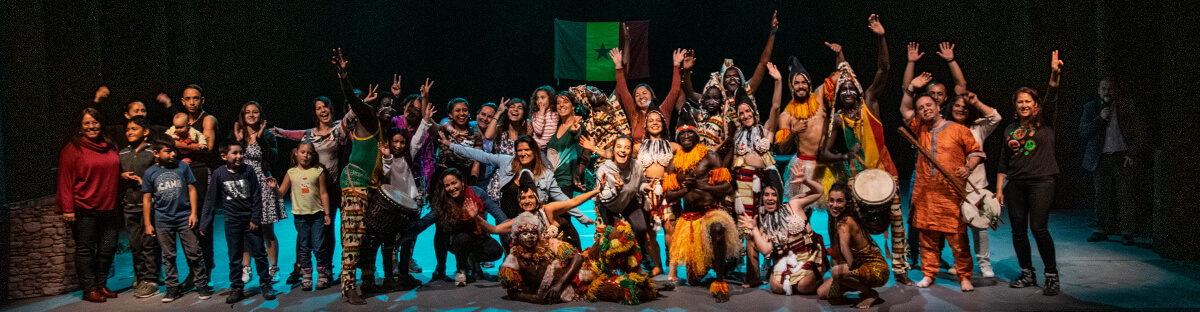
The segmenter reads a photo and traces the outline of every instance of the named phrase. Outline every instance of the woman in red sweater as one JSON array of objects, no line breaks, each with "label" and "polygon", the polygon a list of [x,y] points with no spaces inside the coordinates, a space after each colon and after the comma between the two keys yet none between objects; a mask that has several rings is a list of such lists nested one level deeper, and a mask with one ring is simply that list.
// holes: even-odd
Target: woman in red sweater
[{"label": "woman in red sweater", "polygon": [[116,249],[121,219],[120,211],[115,209],[119,179],[119,155],[111,143],[101,135],[102,126],[98,120],[99,111],[89,108],[83,110],[80,123],[69,144],[62,149],[59,162],[56,203],[58,212],[63,214],[64,219],[74,226],[73,230],[76,243],[75,264],[84,300],[95,302],[104,302],[109,298],[116,298],[117,294],[106,287],[106,282]]}]

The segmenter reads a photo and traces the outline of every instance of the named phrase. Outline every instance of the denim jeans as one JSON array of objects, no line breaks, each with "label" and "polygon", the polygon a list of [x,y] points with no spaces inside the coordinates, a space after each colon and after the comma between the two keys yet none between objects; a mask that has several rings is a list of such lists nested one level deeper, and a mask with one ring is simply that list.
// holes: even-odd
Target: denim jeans
[{"label": "denim jeans", "polygon": [[271,281],[269,265],[263,240],[263,231],[261,225],[252,231],[249,227],[249,219],[226,218],[225,223],[225,232],[230,270],[229,275],[232,289],[241,289],[245,287],[242,281],[243,259],[243,253],[249,253],[254,260],[254,264],[261,280]]},{"label": "denim jeans", "polygon": [[327,268],[331,266],[330,259],[322,257],[326,252],[326,248],[330,248],[325,243],[325,235],[324,212],[318,212],[318,213],[306,215],[295,215],[294,221],[297,232],[296,262],[302,268],[312,268],[313,262],[311,258],[316,257],[317,266]]},{"label": "denim jeans", "polygon": [[156,237],[161,246],[164,271],[166,275],[165,283],[167,287],[176,287],[180,286],[178,275],[176,256],[177,250],[176,241],[181,243],[191,273],[188,279],[194,281],[197,286],[207,285],[209,280],[206,265],[203,261],[197,232],[186,225],[171,227],[164,226],[155,228]]}]

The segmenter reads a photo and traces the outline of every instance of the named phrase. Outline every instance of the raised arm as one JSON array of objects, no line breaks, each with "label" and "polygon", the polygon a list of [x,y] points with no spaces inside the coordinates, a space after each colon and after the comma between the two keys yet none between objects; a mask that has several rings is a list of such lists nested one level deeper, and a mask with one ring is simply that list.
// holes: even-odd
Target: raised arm
[{"label": "raised arm", "polygon": [[694,56],[694,50],[687,50],[684,58],[681,62],[681,87],[685,99],[690,98],[690,99],[699,100],[702,96],[694,90],[693,83],[691,77],[693,67],[696,59]]},{"label": "raised arm", "polygon": [[370,106],[353,94],[354,89],[350,81],[346,67],[348,63],[344,57],[341,48],[334,49],[334,54],[332,62],[338,77],[343,96],[349,104],[351,109],[355,114],[359,121],[358,125],[364,130],[369,133],[373,133],[377,132],[379,124],[378,117],[375,115],[374,108]]},{"label": "raised arm", "polygon": [[829,49],[835,53],[835,66],[844,62],[846,62],[843,52],[842,45],[835,43],[825,42],[825,46],[826,44]]},{"label": "raised arm", "polygon": [[672,59],[673,63],[672,74],[672,82],[670,91],[660,104],[659,110],[664,116],[664,128],[669,128],[674,111],[683,105],[676,105],[680,97],[681,89],[681,80],[680,65],[685,56],[686,51],[682,49],[677,49],[673,52]]},{"label": "raised arm", "polygon": [[[1049,86],[1056,89],[1059,85],[1061,77],[1061,69],[1064,64],[1059,57],[1059,51],[1055,49],[1052,53],[1051,68],[1051,73],[1049,82]],[[1050,92],[1048,89],[1048,95]]]},{"label": "raised arm", "polygon": [[822,195],[823,185],[818,181],[814,180],[809,177],[806,177],[804,184],[808,187],[809,192],[803,195],[804,196],[797,199],[788,201],[788,210],[794,215],[804,215],[804,207],[808,206],[813,203],[819,200]]},{"label": "raised arm", "polygon": [[764,235],[759,227],[758,222],[755,218],[743,214],[739,214],[738,219],[741,224],[748,225],[751,230],[749,234],[751,235],[754,240],[754,248],[765,253],[773,250],[772,242]]},{"label": "raised arm", "polygon": [[915,92],[929,83],[932,79],[931,74],[926,71],[919,76],[911,80],[911,82],[903,90],[904,95],[903,96],[900,105],[900,111],[905,124],[909,123],[915,115],[914,102]]},{"label": "raised arm", "polygon": [[871,14],[868,19],[868,28],[878,36],[878,44],[877,67],[872,83],[867,89],[865,93],[865,105],[874,112],[879,112],[879,97],[886,83],[888,73],[890,69],[890,64],[885,35],[885,31],[876,14]]},{"label": "raised arm", "polygon": [[770,59],[773,49],[773,47],[779,25],[777,17],[777,11],[775,11],[772,16],[771,25],[771,31],[764,49],[761,54],[754,73],[747,83],[746,90],[747,94],[752,94],[752,92],[757,91],[757,88],[763,77],[766,66]]},{"label": "raised arm", "polygon": [[780,112],[782,97],[782,93],[783,87],[781,74],[775,64],[771,63],[767,63],[768,74],[774,79],[774,86],[775,88],[772,99],[772,103],[765,126],[766,134],[773,142],[774,135],[779,126]]},{"label": "raised arm", "polygon": [[907,63],[902,78],[902,86],[908,86],[914,76],[915,64],[925,53],[919,51],[919,44],[915,42],[909,42],[907,46]]},{"label": "raised arm", "polygon": [[[483,134],[485,139],[491,140],[495,140],[497,134],[501,131],[505,131],[508,129],[498,129],[498,125],[500,122],[501,118],[507,118],[506,113],[508,106],[511,102],[511,99],[501,98],[500,105],[499,103],[498,109],[495,115],[496,119],[488,126],[486,130]],[[515,140],[517,138],[510,138]]]},{"label": "raised arm", "polygon": [[601,149],[597,147],[594,143],[593,139],[589,135],[579,136],[579,145],[584,149],[590,151],[603,158],[608,159],[613,158],[613,154],[611,150]]},{"label": "raised arm", "polygon": [[946,60],[950,68],[952,77],[955,81],[955,94],[962,94],[967,92],[967,85],[965,77],[959,65],[956,61],[954,53],[954,49],[955,45],[948,42],[944,42],[939,45],[939,51],[937,52],[939,56]]},{"label": "raised arm", "polygon": [[613,62],[615,67],[615,78],[616,82],[615,91],[618,95],[619,100],[627,115],[630,116],[638,112],[638,106],[630,92],[628,87],[624,73],[624,65],[623,61],[624,55],[621,49],[617,48],[614,48],[609,51],[609,55]]}]

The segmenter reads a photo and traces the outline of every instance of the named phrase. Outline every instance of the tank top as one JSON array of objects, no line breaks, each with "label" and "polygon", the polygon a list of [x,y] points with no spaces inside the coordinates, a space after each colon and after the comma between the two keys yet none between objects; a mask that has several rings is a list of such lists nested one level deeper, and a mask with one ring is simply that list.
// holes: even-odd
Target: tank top
[{"label": "tank top", "polygon": [[365,138],[360,138],[352,132],[351,149],[348,163],[343,170],[340,181],[341,188],[345,189],[353,187],[359,188],[364,187],[372,188],[377,187],[378,183],[379,173],[376,169],[381,167],[381,160],[378,147],[378,131]]}]

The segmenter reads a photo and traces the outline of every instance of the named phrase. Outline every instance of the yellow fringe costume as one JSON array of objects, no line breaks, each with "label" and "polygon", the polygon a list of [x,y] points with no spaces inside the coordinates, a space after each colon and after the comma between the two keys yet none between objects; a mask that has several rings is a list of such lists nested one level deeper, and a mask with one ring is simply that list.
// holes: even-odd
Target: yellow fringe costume
[{"label": "yellow fringe costume", "polygon": [[684,213],[676,222],[672,247],[670,251],[672,265],[686,264],[689,276],[703,277],[711,268],[713,257],[712,240],[709,229],[712,224],[720,223],[726,228],[725,237],[726,251],[725,258],[737,258],[740,254],[740,242],[734,221],[731,216],[722,209],[709,209],[705,213],[695,212]]}]

